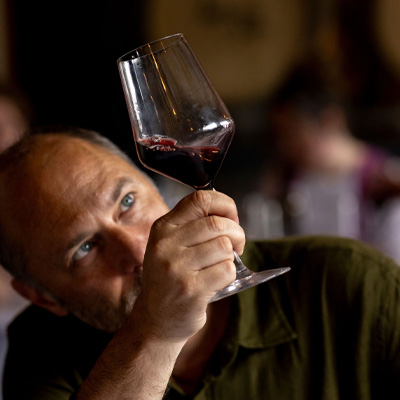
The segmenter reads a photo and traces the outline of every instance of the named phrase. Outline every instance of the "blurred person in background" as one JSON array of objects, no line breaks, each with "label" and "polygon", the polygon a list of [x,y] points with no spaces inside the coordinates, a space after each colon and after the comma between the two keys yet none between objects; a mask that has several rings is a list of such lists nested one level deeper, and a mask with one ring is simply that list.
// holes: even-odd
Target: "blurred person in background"
[{"label": "blurred person in background", "polygon": [[261,237],[302,234],[330,234],[355,238],[367,242],[400,262],[400,159],[382,148],[362,141],[353,134],[347,106],[334,87],[321,76],[320,71],[301,67],[293,73],[270,103],[270,126],[266,144],[274,147],[274,162],[269,162],[261,175],[257,191],[247,198],[245,205],[248,235]]},{"label": "blurred person in background", "polygon": [[[25,94],[18,88],[14,85],[4,82],[0,82],[0,154],[16,142],[21,139],[30,128],[33,119],[31,105]],[[13,293],[9,288],[9,276],[5,273],[3,269],[0,269],[0,307],[2,308],[10,301],[14,298]]]},{"label": "blurred person in background", "polygon": [[[4,82],[0,82],[0,154],[8,148],[21,139],[31,127],[33,116],[31,105],[26,95],[18,88],[14,85]],[[10,274],[0,267],[0,374],[2,374],[3,365],[7,347],[6,329],[8,324],[14,317],[27,303],[24,299],[17,294],[10,286],[11,278]]]},{"label": "blurred person in background", "polygon": [[21,138],[29,129],[32,119],[32,111],[29,102],[24,93],[14,86],[9,84],[0,82],[0,152],[2,152]]}]

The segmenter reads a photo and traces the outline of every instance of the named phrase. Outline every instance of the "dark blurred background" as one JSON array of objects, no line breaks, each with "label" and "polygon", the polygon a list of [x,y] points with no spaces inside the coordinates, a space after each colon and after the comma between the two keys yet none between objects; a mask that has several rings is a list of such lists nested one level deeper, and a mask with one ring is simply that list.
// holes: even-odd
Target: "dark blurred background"
[{"label": "dark blurred background", "polygon": [[[215,187],[233,197],[238,205],[240,219],[248,236],[268,237],[289,234],[284,228],[284,206],[258,196],[257,188],[264,177],[265,165],[275,157],[270,124],[270,105],[279,88],[299,65],[308,65],[311,71],[317,71],[344,98],[351,109],[350,130],[355,137],[388,150],[397,157],[400,152],[400,0],[115,0],[111,1],[59,0],[0,0],[0,82],[19,89],[26,95],[31,107],[29,119],[34,126],[73,125],[98,131],[110,138],[137,162],[137,157],[116,63],[118,57],[144,43],[178,32],[184,33],[236,121],[236,135],[215,183]],[[8,276],[0,278],[0,374],[6,347],[5,327],[25,303],[11,295]],[[381,242],[392,243],[399,250],[400,202],[400,160],[397,160],[396,197],[387,214],[387,224],[377,222],[385,232],[373,229]],[[165,178],[155,177],[171,206],[185,193],[182,185],[172,183]],[[341,209],[347,225],[358,225],[349,218],[349,212],[354,211],[357,199]],[[364,215],[369,222],[384,210],[374,205],[373,214]],[[322,216],[326,218],[328,205],[317,196]],[[345,196],[358,187],[345,179]],[[296,222],[304,201],[297,195]],[[315,211],[312,202],[306,211]],[[248,222],[252,219],[256,229]],[[270,187],[267,178],[264,186]]]},{"label": "dark blurred background", "polygon": [[318,64],[349,100],[353,108],[353,133],[361,138],[380,144],[398,153],[400,149],[399,109],[400,105],[400,2],[389,0],[174,0],[115,0],[111,2],[20,0],[0,0],[0,79],[16,83],[32,101],[36,125],[77,125],[99,131],[112,139],[135,159],[133,140],[116,64],[117,58],[137,46],[165,35],[181,32],[185,34],[233,115],[237,125],[235,138],[216,182],[216,187],[239,199],[250,188],[259,171],[259,165],[268,155],[268,132],[265,128],[268,118],[268,101],[279,85],[296,65],[305,61]]}]

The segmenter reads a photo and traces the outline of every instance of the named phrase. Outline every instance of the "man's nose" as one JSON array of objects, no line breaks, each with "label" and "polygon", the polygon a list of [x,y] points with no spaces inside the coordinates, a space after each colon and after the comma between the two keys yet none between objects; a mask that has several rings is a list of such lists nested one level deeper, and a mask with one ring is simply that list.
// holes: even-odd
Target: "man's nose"
[{"label": "man's nose", "polygon": [[145,251],[147,243],[148,236],[142,229],[122,226],[113,227],[109,233],[110,239],[109,250],[108,252],[111,264],[118,268],[125,273],[130,273],[134,271],[137,266],[142,266]]}]

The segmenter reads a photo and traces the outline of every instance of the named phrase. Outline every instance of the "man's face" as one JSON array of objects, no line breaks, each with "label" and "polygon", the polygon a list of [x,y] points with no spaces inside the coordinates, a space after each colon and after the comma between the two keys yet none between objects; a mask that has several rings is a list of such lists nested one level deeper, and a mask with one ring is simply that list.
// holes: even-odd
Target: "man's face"
[{"label": "man's face", "polygon": [[53,137],[53,140],[43,140],[38,150],[34,151],[25,168],[17,172],[17,177],[4,183],[0,179],[0,193],[4,184],[8,186],[0,201],[6,205],[0,213],[14,242],[20,244],[28,258],[28,271],[33,278],[59,301],[67,310],[93,326],[112,332],[119,328],[126,319],[140,291],[143,260],[150,229],[154,221],[169,210],[152,184],[133,167],[120,158],[82,140]]}]

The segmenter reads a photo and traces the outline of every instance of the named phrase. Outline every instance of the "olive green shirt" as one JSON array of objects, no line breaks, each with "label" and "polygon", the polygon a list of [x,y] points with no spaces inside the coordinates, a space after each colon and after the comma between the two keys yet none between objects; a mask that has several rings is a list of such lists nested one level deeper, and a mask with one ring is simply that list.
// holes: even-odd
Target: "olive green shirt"
[{"label": "olive green shirt", "polygon": [[[248,244],[243,259],[251,269],[263,269],[278,266],[291,266],[291,271],[277,278],[236,295],[226,335],[214,353],[196,395],[187,396],[172,382],[166,395],[167,399],[225,400],[240,399],[264,399],[285,400],[388,399],[400,397],[400,268],[391,260],[358,242],[344,239],[316,237],[312,238],[291,238]],[[33,307],[20,316],[9,329],[10,346],[5,372],[4,399],[68,399],[77,390],[109,339],[107,335],[86,326],[72,317],[59,318]]]}]

